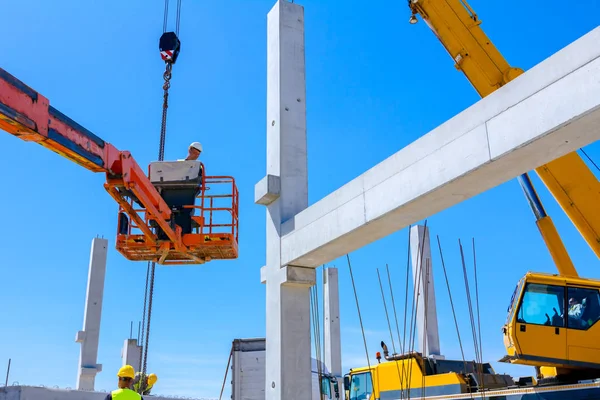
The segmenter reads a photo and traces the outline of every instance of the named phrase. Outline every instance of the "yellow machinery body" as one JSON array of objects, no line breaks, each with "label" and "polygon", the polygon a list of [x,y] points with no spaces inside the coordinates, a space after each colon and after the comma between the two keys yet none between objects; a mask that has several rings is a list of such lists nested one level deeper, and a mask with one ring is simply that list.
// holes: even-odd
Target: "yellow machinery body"
[{"label": "yellow machinery body", "polygon": [[[546,214],[528,177],[524,174],[519,178],[537,217],[537,225],[556,265],[559,275],[529,273],[520,281],[507,322],[503,329],[507,355],[502,361],[539,367],[538,376],[552,375],[553,371],[558,375],[598,375],[600,364],[600,325],[597,324],[599,281],[580,279],[551,218]],[[484,97],[512,81],[523,73],[522,69],[511,67],[481,28],[481,21],[465,0],[408,0],[412,15],[409,22],[415,24],[419,15],[434,33],[454,60],[456,69],[462,71],[480,95]],[[577,153],[571,153],[536,168],[536,172],[596,255],[600,258],[600,214],[597,210],[600,200],[600,182]],[[561,316],[568,308],[568,301],[573,296],[581,301],[586,299],[584,327],[575,327],[576,321]],[[543,297],[548,303],[539,303]],[[550,322],[545,321],[548,312]],[[553,292],[544,294],[544,290]],[[557,310],[557,317],[552,308]]]},{"label": "yellow machinery body", "polygon": [[[482,98],[486,96],[512,81],[523,73],[523,69],[512,67],[506,60],[481,28],[481,20],[465,0],[409,0],[409,5],[412,12],[411,23],[417,22],[416,15],[420,15],[442,44],[455,62],[455,68],[461,70]],[[570,153],[535,169],[540,178],[596,255],[600,258],[600,215],[597,211],[597,206],[600,202],[600,182],[577,153]]]},{"label": "yellow machinery body", "polygon": [[506,323],[503,329],[505,346],[508,354],[501,361],[524,365],[552,367],[557,375],[562,375],[568,379],[571,375],[580,378],[600,376],[600,281],[594,280],[539,273],[528,273],[519,281],[512,298]]},{"label": "yellow machinery body", "polygon": [[516,385],[510,376],[496,373],[490,364],[470,361],[437,359],[423,356],[419,353],[414,352],[402,355],[392,355],[387,361],[366,367],[352,369],[349,374],[345,376],[344,383],[348,400],[367,399],[392,399],[446,396],[453,396],[470,393],[477,390],[477,386],[487,388],[488,390],[505,388]]}]

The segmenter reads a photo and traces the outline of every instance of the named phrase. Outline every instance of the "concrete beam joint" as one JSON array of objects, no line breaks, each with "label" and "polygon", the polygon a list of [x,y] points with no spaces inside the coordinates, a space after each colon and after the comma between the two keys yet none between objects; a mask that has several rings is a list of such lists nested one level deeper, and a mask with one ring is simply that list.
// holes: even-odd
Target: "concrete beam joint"
[{"label": "concrete beam joint", "polygon": [[280,197],[281,189],[281,181],[279,176],[268,174],[255,185],[255,203],[267,206],[272,203]]},{"label": "concrete beam joint", "polygon": [[284,266],[285,274],[282,283],[284,285],[291,286],[308,287],[313,287],[316,283],[316,269],[312,268],[301,267],[295,266]]},{"label": "concrete beam joint", "polygon": [[86,332],[84,331],[78,331],[76,335],[75,342],[78,343],[83,343],[84,339],[85,341]]},{"label": "concrete beam joint", "polygon": [[266,284],[267,278],[267,273],[266,266],[264,266],[260,268],[260,276],[261,282],[262,284]]}]

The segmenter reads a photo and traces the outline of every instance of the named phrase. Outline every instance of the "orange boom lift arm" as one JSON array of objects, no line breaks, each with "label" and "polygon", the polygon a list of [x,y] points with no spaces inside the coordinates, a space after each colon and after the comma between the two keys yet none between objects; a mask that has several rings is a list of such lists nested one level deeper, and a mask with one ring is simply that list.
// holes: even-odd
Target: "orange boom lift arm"
[{"label": "orange boom lift arm", "polygon": [[[238,194],[234,179],[230,177],[215,177],[203,176],[198,197],[201,201],[199,206],[186,206],[200,211],[199,216],[193,216],[196,232],[182,235],[181,227],[173,222],[172,211],[156,188],[129,152],[120,150],[97,136],[50,105],[46,98],[4,70],[0,68],[0,128],[26,141],[35,142],[94,172],[104,172],[106,176],[105,190],[119,203],[119,215],[126,214],[133,223],[124,233],[120,228],[117,237],[117,250],[129,260],[155,261],[161,264],[199,264],[213,259],[238,258]],[[211,196],[206,193],[208,183],[215,185],[224,184],[231,188],[228,193]],[[213,223],[214,212],[226,212],[230,217],[228,223]],[[230,199],[228,207],[216,207],[214,203],[217,197]],[[160,240],[155,232],[158,226],[169,240]],[[139,235],[132,234],[132,227],[142,231]],[[226,232],[216,232],[218,227],[225,228]],[[140,205],[141,209],[134,208],[134,202]]]}]

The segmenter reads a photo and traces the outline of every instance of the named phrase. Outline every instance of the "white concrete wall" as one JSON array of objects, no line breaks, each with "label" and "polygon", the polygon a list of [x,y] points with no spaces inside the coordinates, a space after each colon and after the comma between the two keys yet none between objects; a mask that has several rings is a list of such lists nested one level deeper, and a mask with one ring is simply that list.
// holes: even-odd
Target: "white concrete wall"
[{"label": "white concrete wall", "polygon": [[[7,387],[0,387],[0,400],[104,400],[108,393],[103,392],[83,391],[60,389],[26,386],[9,386]],[[145,399],[160,400],[173,400],[173,397],[164,397],[152,395],[152,396],[146,396]],[[115,390],[117,384],[115,376]]]},{"label": "white concrete wall", "polygon": [[600,26],[555,54],[503,87],[406,147],[284,223],[282,227],[281,264],[315,267],[321,265],[507,181],[534,168],[600,139],[600,30]]}]

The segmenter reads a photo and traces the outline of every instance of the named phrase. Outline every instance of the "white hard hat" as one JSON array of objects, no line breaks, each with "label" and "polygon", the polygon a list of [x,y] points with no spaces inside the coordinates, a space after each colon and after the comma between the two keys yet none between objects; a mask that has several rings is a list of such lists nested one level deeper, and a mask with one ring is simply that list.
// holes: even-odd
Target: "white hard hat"
[{"label": "white hard hat", "polygon": [[200,142],[192,142],[189,147],[192,148],[193,148],[201,152],[203,151],[203,148]]}]

